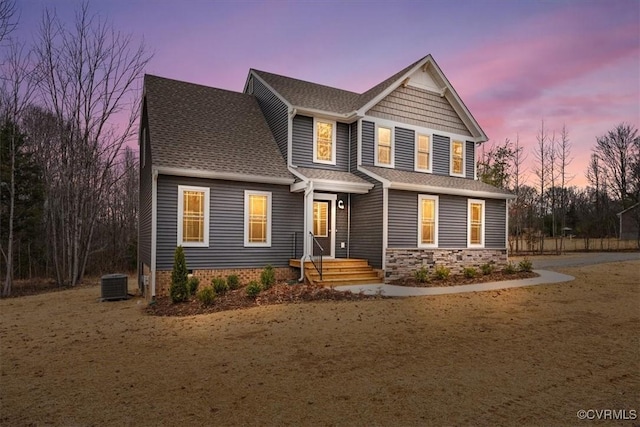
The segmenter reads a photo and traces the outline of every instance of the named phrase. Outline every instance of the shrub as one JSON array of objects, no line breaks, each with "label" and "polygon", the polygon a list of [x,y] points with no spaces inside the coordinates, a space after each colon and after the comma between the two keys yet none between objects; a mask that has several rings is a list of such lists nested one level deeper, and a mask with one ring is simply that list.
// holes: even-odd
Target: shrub
[{"label": "shrub", "polygon": [[495,269],[494,264],[490,263],[486,263],[481,266],[481,270],[483,275],[489,275],[493,273],[494,269]]},{"label": "shrub", "polygon": [[418,283],[427,283],[429,280],[429,274],[428,269],[424,266],[423,266],[418,270],[416,270],[414,274],[415,278]]},{"label": "shrub", "polygon": [[237,275],[233,274],[234,275],[229,275],[227,278],[227,284],[230,290],[234,290],[239,288],[240,287],[239,278]]},{"label": "shrub", "polygon": [[502,271],[506,274],[512,275],[510,274],[515,274],[517,270],[516,269],[516,268],[512,262],[509,262]]},{"label": "shrub", "polygon": [[201,303],[202,305],[207,306],[211,305],[214,301],[216,297],[217,296],[215,291],[212,287],[208,286],[207,286],[198,291],[197,294],[197,298]]},{"label": "shrub", "polygon": [[471,267],[467,268],[464,268],[463,270],[463,274],[465,278],[473,278],[477,276],[477,271],[475,268]]},{"label": "shrub", "polygon": [[170,296],[173,303],[177,303],[185,301],[189,296],[187,284],[188,278],[188,273],[184,251],[182,246],[178,246],[175,251],[174,256],[174,263],[171,277]]},{"label": "shrub", "polygon": [[247,285],[246,290],[247,296],[254,298],[262,291],[262,286],[256,281],[252,281]]},{"label": "shrub", "polygon": [[531,272],[533,268],[532,262],[528,259],[526,258],[521,261],[520,262],[518,267],[520,271],[525,272]]},{"label": "shrub", "polygon": [[212,286],[214,291],[218,294],[223,294],[227,292],[229,288],[225,279],[223,278],[213,278],[211,281]]},{"label": "shrub", "polygon": [[268,289],[275,284],[276,279],[275,278],[275,272],[274,268],[270,265],[267,265],[263,270],[261,273],[261,282],[262,286],[265,290]]},{"label": "shrub", "polygon": [[188,279],[187,286],[189,295],[191,295],[195,296],[199,285],[199,280],[197,277],[193,276]]},{"label": "shrub", "polygon": [[444,266],[437,266],[435,270],[435,275],[438,279],[443,280],[449,277],[450,273],[450,269]]}]

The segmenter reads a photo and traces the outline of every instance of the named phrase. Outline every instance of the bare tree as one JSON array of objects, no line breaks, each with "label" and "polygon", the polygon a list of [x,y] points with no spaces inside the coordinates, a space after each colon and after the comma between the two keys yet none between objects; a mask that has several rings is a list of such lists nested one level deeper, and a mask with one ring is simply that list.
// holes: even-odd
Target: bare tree
[{"label": "bare tree", "polygon": [[549,153],[548,136],[545,130],[544,124],[544,120],[541,121],[541,126],[536,137],[538,143],[534,155],[537,165],[534,172],[538,179],[539,191],[539,203],[540,225],[540,252],[544,252],[544,238],[546,207],[546,190],[548,183],[549,157]]},{"label": "bare tree", "polygon": [[560,251],[564,251],[564,244],[565,230],[567,227],[566,219],[568,199],[567,194],[567,184],[572,181],[573,176],[568,175],[567,169],[573,159],[571,155],[571,144],[566,124],[563,124],[558,147],[559,174],[561,190],[560,196],[561,233],[561,238]]},{"label": "bare tree", "polygon": [[0,43],[17,27],[18,22],[16,14],[15,0],[0,0]]},{"label": "bare tree", "polygon": [[513,152],[512,163],[513,186],[512,190],[517,198],[511,203],[510,213],[512,218],[510,222],[515,229],[511,234],[515,235],[516,252],[520,251],[520,246],[519,242],[523,232],[523,215],[525,210],[524,208],[521,188],[525,183],[524,173],[525,173],[524,163],[527,157],[524,153],[523,147],[519,143],[519,135],[516,135],[516,140]]},{"label": "bare tree", "polygon": [[[43,146],[49,167],[45,167],[48,202],[49,241],[53,248],[52,258],[58,283],[74,285],[82,280],[86,267],[97,222],[111,188],[119,178],[114,171],[125,142],[134,137],[139,109],[139,84],[144,68],[151,58],[143,43],[134,46],[131,36],[119,33],[108,23],[89,12],[88,4],[84,2],[77,12],[73,29],[66,29],[53,11],[45,10],[41,24],[36,49],[39,66],[40,92],[45,105],[55,118],[56,134],[51,143]],[[122,120],[123,114],[128,114],[128,118]]]}]

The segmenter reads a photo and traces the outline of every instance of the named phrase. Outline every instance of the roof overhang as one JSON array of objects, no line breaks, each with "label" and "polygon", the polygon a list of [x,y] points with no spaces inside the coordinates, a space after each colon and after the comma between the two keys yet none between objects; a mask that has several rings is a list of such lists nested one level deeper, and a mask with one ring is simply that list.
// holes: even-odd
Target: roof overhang
[{"label": "roof overhang", "polygon": [[161,175],[181,176],[186,177],[212,179],[234,181],[283,185],[290,185],[294,183],[294,179],[292,178],[276,177],[257,175],[242,174],[230,172],[222,172],[203,170],[171,167],[153,166],[153,171]]},{"label": "roof overhang", "polygon": [[314,179],[308,178],[307,180],[298,182],[291,185],[291,192],[300,192],[305,190],[310,182],[312,182],[314,191],[340,192],[345,193],[362,194],[366,194],[373,188],[374,184],[353,183],[341,181],[318,179]]}]

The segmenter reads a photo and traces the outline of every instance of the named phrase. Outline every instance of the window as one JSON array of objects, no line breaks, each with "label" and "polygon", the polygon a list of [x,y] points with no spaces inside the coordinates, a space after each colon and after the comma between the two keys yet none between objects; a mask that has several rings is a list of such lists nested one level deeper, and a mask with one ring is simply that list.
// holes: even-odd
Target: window
[{"label": "window", "polygon": [[319,237],[328,237],[328,207],[329,203],[322,201],[314,201],[313,208],[313,232],[314,236]]},{"label": "window", "polygon": [[209,243],[209,188],[203,187],[178,186],[178,205],[177,244],[187,247],[208,247]]},{"label": "window", "polygon": [[485,203],[483,200],[476,200],[468,199],[468,247],[484,247],[484,243]]},{"label": "window", "polygon": [[313,144],[314,156],[313,160],[315,163],[336,164],[336,145],[335,122],[327,121],[318,119],[314,119],[314,135]]},{"label": "window", "polygon": [[392,129],[387,127],[378,126],[376,133],[376,155],[375,164],[378,166],[393,166],[393,136]]},{"label": "window", "polygon": [[438,196],[424,195],[418,195],[418,219],[419,223],[418,238],[418,247],[429,247],[434,248],[438,246]]},{"label": "window", "polygon": [[247,247],[271,247],[271,192],[252,191],[246,190],[245,195],[244,221],[245,225],[244,236],[244,246]]},{"label": "window", "polygon": [[464,143],[460,141],[452,141],[451,146],[451,169],[450,171],[451,175],[464,176]]},{"label": "window", "polygon": [[430,136],[422,134],[417,134],[416,141],[416,160],[415,169],[420,171],[431,172],[431,157],[430,153],[431,149],[430,145]]}]

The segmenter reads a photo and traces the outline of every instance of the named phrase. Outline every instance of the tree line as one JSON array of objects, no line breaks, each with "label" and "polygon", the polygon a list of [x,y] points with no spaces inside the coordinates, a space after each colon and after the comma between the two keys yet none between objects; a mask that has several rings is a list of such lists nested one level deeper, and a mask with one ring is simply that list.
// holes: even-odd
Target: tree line
[{"label": "tree line", "polygon": [[126,144],[136,139],[142,73],[151,56],[144,44],[135,43],[130,35],[120,33],[108,22],[90,11],[87,3],[79,5],[72,26],[66,26],[53,10],[45,8],[34,41],[29,44],[11,37],[17,25],[19,13],[14,0],[0,0],[1,85],[0,90],[0,198],[0,272],[3,278],[2,296],[10,295],[14,278],[27,279],[35,277],[52,277],[59,286],[73,286],[81,282],[86,273],[96,274],[111,270],[134,269],[136,265],[137,241],[138,178],[137,153]]},{"label": "tree line", "polygon": [[[571,151],[572,145],[566,124],[558,131],[548,129],[542,120],[536,136],[536,144],[529,153],[525,152],[517,136],[514,144],[508,139],[483,151],[477,163],[479,180],[510,191],[517,197],[510,202],[509,219],[510,250],[518,252],[538,250],[543,252],[545,236],[555,238],[555,252],[562,252],[565,237],[584,238],[587,250],[592,239],[620,237],[618,213],[640,202],[640,139],[637,128],[629,124],[620,123],[604,134],[596,137],[591,152],[590,162],[584,172],[588,183],[584,189],[570,184],[574,178],[567,170],[573,159]],[[529,154],[533,155],[532,174],[528,174],[523,165]],[[640,226],[640,209],[635,209],[633,220]],[[640,233],[636,238],[640,248]]]}]

